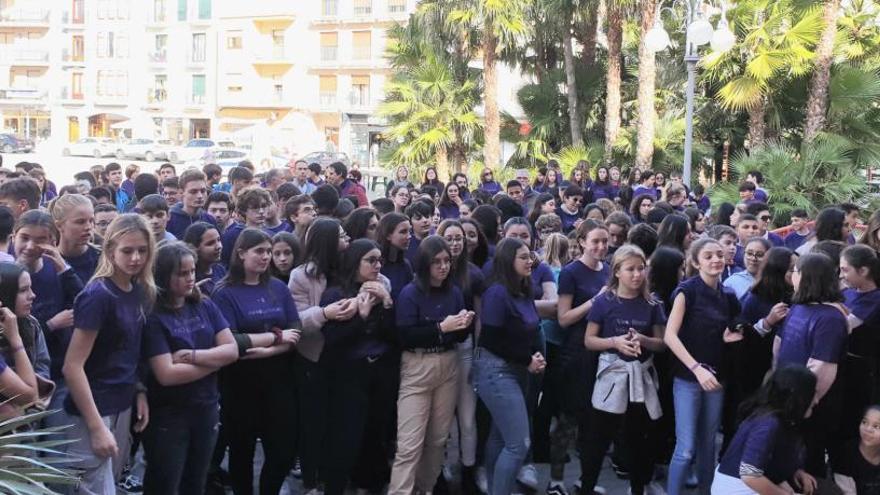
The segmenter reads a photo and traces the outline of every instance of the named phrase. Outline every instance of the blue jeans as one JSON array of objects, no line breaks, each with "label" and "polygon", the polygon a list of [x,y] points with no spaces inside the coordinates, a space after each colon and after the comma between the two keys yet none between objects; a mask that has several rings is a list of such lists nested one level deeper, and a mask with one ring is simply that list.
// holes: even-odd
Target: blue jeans
[{"label": "blue jeans", "polygon": [[699,484],[698,494],[709,495],[712,483],[716,461],[716,449],[715,438],[721,422],[724,394],[723,389],[705,393],[698,382],[675,378],[673,385],[676,439],[675,449],[669,467],[667,495],[680,495],[683,491],[691,463],[696,457],[697,473]]},{"label": "blue jeans", "polygon": [[150,421],[143,437],[146,459],[146,469],[144,490],[145,494],[204,494],[207,475],[219,428],[219,406],[215,403],[184,408],[172,407],[160,407],[151,411]]},{"label": "blue jeans", "polygon": [[508,495],[513,492],[517,474],[529,450],[530,445],[529,428],[529,418],[524,393],[528,371],[524,366],[509,363],[485,349],[479,348],[473,366],[473,373],[476,392],[491,414],[492,424],[485,451],[485,462],[489,491],[489,495]]}]

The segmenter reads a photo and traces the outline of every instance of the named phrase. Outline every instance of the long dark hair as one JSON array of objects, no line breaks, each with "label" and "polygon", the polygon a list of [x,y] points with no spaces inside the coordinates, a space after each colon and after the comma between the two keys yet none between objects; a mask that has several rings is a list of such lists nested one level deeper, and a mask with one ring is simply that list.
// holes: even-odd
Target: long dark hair
[{"label": "long dark hair", "polygon": [[499,236],[498,230],[501,214],[500,210],[494,206],[490,205],[479,205],[471,214],[471,219],[477,222],[486,238],[490,244],[498,242]]},{"label": "long dark hair", "polygon": [[343,228],[352,240],[363,238],[368,238],[367,233],[370,221],[373,218],[379,219],[379,215],[377,214],[376,210],[371,207],[359,207],[352,211],[346,218],[343,224]]},{"label": "long dark hair", "polygon": [[534,226],[538,218],[542,214],[541,210],[544,204],[551,200],[556,200],[552,194],[544,192],[539,194],[536,198],[533,206],[529,214],[528,221]]},{"label": "long dark hair", "polygon": [[498,283],[504,286],[513,297],[523,297],[531,299],[532,297],[531,277],[522,277],[516,273],[514,266],[516,258],[516,252],[523,247],[529,248],[526,244],[520,240],[515,238],[505,238],[500,241],[497,246],[493,262],[490,283]]},{"label": "long dark hair", "polygon": [[[291,266],[291,271],[298,266],[302,257],[302,247],[297,237],[293,234],[289,232],[279,232],[273,236],[271,241],[273,248],[276,243],[283,242],[288,245],[291,250],[293,258],[293,262]],[[289,278],[290,272],[286,273],[282,273],[275,264],[273,256],[269,270],[272,275],[286,283]]]},{"label": "long dark hair", "polygon": [[685,242],[686,238],[689,234],[690,224],[688,218],[680,214],[672,214],[666,216],[661,223],[658,230],[658,246],[668,246],[676,248],[683,252],[685,251]]},{"label": "long dark hair", "polygon": [[[450,262],[452,257],[449,247],[445,240],[438,235],[430,235],[423,240],[420,244],[416,254],[414,270],[414,283],[422,292],[427,293],[432,290],[431,283],[431,276],[430,272],[434,257],[445,251],[450,257]],[[443,291],[448,290],[451,284],[452,273],[450,273],[442,283],[439,289]]]},{"label": "long dark hair", "polygon": [[788,248],[779,246],[772,248],[766,253],[759,277],[751,289],[752,294],[766,301],[790,303],[793,293],[793,288],[785,279],[791,263],[791,258],[794,253]]},{"label": "long dark hair", "polygon": [[685,256],[683,252],[673,247],[663,246],[665,247],[659,247],[651,254],[649,265],[649,273],[648,277],[650,291],[662,300],[668,312],[672,305],[672,300],[671,296],[680,281],[679,276],[682,266],[685,261]]},{"label": "long dark hair", "polygon": [[[216,226],[206,222],[200,221],[194,223],[187,227],[181,240],[192,247],[196,250],[196,263],[198,267],[199,261],[197,251],[201,244],[205,233],[211,230],[216,230],[219,235],[219,230]],[[221,238],[217,241],[222,243]]]},{"label": "long dark hair", "polygon": [[379,249],[376,243],[368,239],[358,239],[351,242],[348,249],[343,252],[340,272],[339,277],[339,285],[342,289],[344,293],[349,295],[356,293],[359,288],[361,283],[357,280],[361,259],[369,252],[374,249]]},{"label": "long dark hair", "polygon": [[846,241],[842,234],[842,230],[845,220],[846,214],[842,209],[831,207],[820,211],[816,218],[815,227],[815,239],[818,241],[828,240],[837,241]]},{"label": "long dark hair", "polygon": [[880,286],[880,259],[875,251],[869,246],[862,244],[858,244],[847,247],[841,254],[841,258],[845,259],[848,264],[855,269],[859,269],[867,267],[869,271],[869,275],[876,285]]},{"label": "long dark hair", "polygon": [[470,280],[468,266],[468,241],[462,224],[459,220],[451,219],[446,219],[441,222],[437,230],[438,235],[445,236],[446,229],[453,228],[457,228],[461,230],[463,238],[463,243],[462,252],[457,259],[453,260],[450,273],[449,278],[455,281],[464,294],[470,289]]},{"label": "long dark hair", "polygon": [[733,204],[726,202],[720,204],[716,212],[714,224],[718,225],[722,225],[731,226],[731,217],[735,211],[735,207]]},{"label": "long dark hair", "polygon": [[791,300],[795,304],[826,303],[843,301],[836,268],[831,260],[827,255],[819,253],[810,253],[803,256],[798,260],[797,267],[801,275],[800,282]]},{"label": "long dark hair", "polygon": [[785,424],[790,427],[802,423],[815,395],[816,377],[810,370],[803,366],[797,365],[786,365],[776,369],[769,378],[753,396],[740,405],[738,413],[741,421],[751,417],[769,415],[776,416]]},{"label": "long dark hair", "polygon": [[404,253],[391,243],[388,238],[401,223],[410,221],[406,215],[394,211],[383,216],[380,220],[377,228],[376,241],[381,251],[384,262],[389,263],[394,263],[400,261]]},{"label": "long dark hair", "polygon": [[484,265],[488,259],[489,255],[489,244],[480,224],[476,221],[470,218],[460,218],[459,220],[462,225],[468,224],[476,228],[478,241],[477,245],[474,251],[470,256],[469,261],[480,267]]},{"label": "long dark hair", "polygon": [[640,206],[642,202],[646,199],[651,199],[652,205],[658,201],[655,196],[651,194],[640,194],[634,198],[630,204],[630,213],[633,219],[640,222],[645,222],[647,218],[642,218],[640,211]]},{"label": "long dark hair", "polygon": [[[239,251],[246,251],[254,247],[263,243],[269,243],[271,247],[271,238],[267,233],[260,229],[254,228],[245,228],[238,237],[233,248],[230,258],[227,275],[218,283],[216,291],[227,286],[240,285],[244,284],[245,278],[245,273],[243,260],[239,256]],[[270,271],[268,269],[259,275],[259,284],[266,285],[271,277]]]},{"label": "long dark hair", "polygon": [[[19,281],[21,276],[26,270],[23,265],[13,262],[0,262],[0,303],[15,313],[16,307],[16,300],[19,289]],[[22,317],[16,316],[19,330],[24,344],[32,361],[34,358],[34,345],[36,336],[35,333],[40,330],[38,324],[34,318],[29,315]],[[0,342],[6,342],[6,336],[0,332]]]},{"label": "long dark hair", "polygon": [[[157,289],[156,303],[158,311],[171,312],[176,311],[172,304],[172,296],[170,292],[171,279],[177,275],[183,258],[187,256],[192,256],[194,263],[197,262],[197,253],[185,243],[180,241],[162,242],[157,250],[157,256],[154,268],[154,276]],[[186,304],[197,303],[201,300],[201,291],[195,287],[185,298]]]},{"label": "long dark hair", "polygon": [[327,279],[328,286],[338,273],[338,268],[341,263],[341,255],[339,251],[339,234],[340,224],[338,220],[327,217],[321,217],[314,220],[307,231],[305,237],[305,253],[304,258],[306,275],[310,278],[317,279],[323,276]]}]

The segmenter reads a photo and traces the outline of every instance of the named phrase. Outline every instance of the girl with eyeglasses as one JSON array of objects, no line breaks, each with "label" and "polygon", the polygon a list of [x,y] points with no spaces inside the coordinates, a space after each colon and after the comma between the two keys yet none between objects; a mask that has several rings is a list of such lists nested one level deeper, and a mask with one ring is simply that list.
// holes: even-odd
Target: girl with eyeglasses
[{"label": "girl with eyeglasses", "polygon": [[321,471],[327,495],[343,494],[350,479],[356,488],[371,491],[381,490],[388,472],[385,444],[393,412],[399,369],[393,303],[388,279],[381,275],[382,253],[375,243],[366,239],[357,239],[343,253],[338,277],[322,296],[320,305],[325,306],[344,299],[356,298],[357,311],[350,320],[329,320],[323,325],[324,347],[321,357],[322,364],[326,364],[328,397],[327,420],[328,428],[324,443],[325,448]]}]

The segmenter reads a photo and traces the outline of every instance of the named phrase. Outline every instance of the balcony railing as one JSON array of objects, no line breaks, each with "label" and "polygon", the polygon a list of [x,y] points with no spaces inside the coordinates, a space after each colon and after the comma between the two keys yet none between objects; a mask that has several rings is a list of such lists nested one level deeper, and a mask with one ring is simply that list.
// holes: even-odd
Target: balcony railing
[{"label": "balcony railing", "polygon": [[49,55],[48,51],[44,50],[23,49],[21,50],[11,50],[4,52],[0,52],[0,60],[13,64],[34,64],[34,63],[42,65],[48,63]]},{"label": "balcony railing", "polygon": [[38,100],[44,97],[46,93],[45,91],[37,88],[30,88],[22,87],[20,88],[14,87],[8,88],[0,88],[0,99],[5,100]]},{"label": "balcony railing", "polygon": [[336,61],[338,58],[338,46],[321,46],[320,54],[321,56],[321,61]]},{"label": "balcony railing", "polygon": [[391,14],[405,13],[406,9],[406,5],[404,1],[400,3],[388,3],[388,12]]},{"label": "balcony railing", "polygon": [[151,63],[165,63],[167,60],[167,54],[166,50],[155,50],[149,53],[148,57]]},{"label": "balcony railing", "polygon": [[372,56],[371,46],[354,46],[352,52],[352,60],[371,60]]},{"label": "balcony railing", "polygon": [[370,3],[365,5],[355,5],[353,10],[355,16],[366,16],[372,14],[372,6]]},{"label": "balcony railing", "polygon": [[321,91],[319,95],[319,100],[321,107],[332,107],[336,105],[337,101],[337,93],[334,91]]},{"label": "balcony railing", "polygon": [[80,63],[84,62],[84,53],[80,52],[72,52],[68,49],[64,49],[62,52],[62,61],[68,63]]},{"label": "balcony railing", "polygon": [[332,17],[338,15],[338,4],[337,0],[324,0],[322,3],[322,16]]},{"label": "balcony railing", "polygon": [[80,27],[80,28],[84,26],[84,17],[73,18],[70,11],[63,11],[62,14],[62,24],[68,27]]},{"label": "balcony railing", "polygon": [[75,93],[68,87],[61,87],[59,96],[63,100],[83,100],[84,96],[82,92]]},{"label": "balcony railing", "polygon": [[187,104],[192,105],[204,105],[206,100],[205,95],[190,94],[187,99]]},{"label": "balcony railing", "polygon": [[162,88],[150,88],[148,90],[147,99],[148,103],[152,104],[163,103],[167,101],[167,93],[166,89]]},{"label": "balcony railing", "polygon": [[49,11],[45,9],[29,8],[8,8],[0,11],[0,22],[9,23],[49,24]]}]

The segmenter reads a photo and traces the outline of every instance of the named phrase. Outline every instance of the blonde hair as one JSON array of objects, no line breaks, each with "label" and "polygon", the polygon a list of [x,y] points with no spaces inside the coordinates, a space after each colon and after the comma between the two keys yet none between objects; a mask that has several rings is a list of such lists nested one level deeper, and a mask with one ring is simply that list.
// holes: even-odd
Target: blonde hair
[{"label": "blonde hair", "polygon": [[569,254],[569,239],[564,234],[558,233],[552,233],[546,238],[544,245],[544,253],[545,261],[548,265],[561,267],[566,265],[571,260]]},{"label": "blonde hair", "polygon": [[625,244],[618,248],[614,253],[611,264],[611,275],[608,279],[607,286],[608,291],[618,297],[619,280],[617,275],[625,262],[635,259],[641,262],[646,267],[646,272],[640,292],[640,295],[651,304],[656,304],[655,298],[651,295],[647,278],[647,260],[642,250],[638,246],[631,244]]},{"label": "blonde hair", "polygon": [[66,194],[52,200],[48,205],[47,208],[53,219],[58,227],[66,220],[69,213],[76,208],[81,207],[86,207],[90,209],[94,208],[91,202],[86,196],[79,194]]},{"label": "blonde hair", "polygon": [[100,278],[109,278],[114,275],[116,268],[112,261],[112,257],[119,241],[122,236],[131,233],[141,233],[146,237],[148,250],[146,261],[142,270],[134,279],[144,292],[145,308],[151,308],[155,302],[157,290],[154,280],[153,267],[155,259],[156,245],[152,231],[144,218],[136,214],[122,214],[115,218],[107,228],[104,238],[103,249],[94,274],[90,282]]}]

